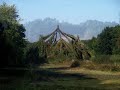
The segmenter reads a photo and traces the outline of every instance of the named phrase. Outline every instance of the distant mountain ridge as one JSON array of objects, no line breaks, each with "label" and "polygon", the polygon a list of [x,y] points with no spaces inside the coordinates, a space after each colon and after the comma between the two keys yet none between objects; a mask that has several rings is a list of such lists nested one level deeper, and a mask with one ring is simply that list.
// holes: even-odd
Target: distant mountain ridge
[{"label": "distant mountain ridge", "polygon": [[50,18],[45,18],[44,20],[38,19],[31,22],[29,22],[25,24],[24,25],[26,29],[25,35],[26,33],[26,37],[30,42],[34,42],[38,40],[40,35],[46,35],[52,32],[56,29],[57,25],[59,25],[61,30],[64,32],[75,35],[79,35],[81,39],[90,39],[94,36],[95,37],[100,33],[101,33],[104,28],[108,26],[111,27],[116,26],[114,25],[118,25],[118,23],[112,22],[103,22],[95,20],[88,20],[85,22],[78,24],[73,24],[66,22],[59,22],[58,20]]}]

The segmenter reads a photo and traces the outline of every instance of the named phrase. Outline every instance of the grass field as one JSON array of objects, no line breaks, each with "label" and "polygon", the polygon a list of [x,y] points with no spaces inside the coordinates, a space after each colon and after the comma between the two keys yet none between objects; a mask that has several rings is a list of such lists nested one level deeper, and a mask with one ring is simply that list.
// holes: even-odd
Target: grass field
[{"label": "grass field", "polygon": [[[8,71],[4,70],[0,70],[0,90],[120,90],[120,72],[110,72],[102,71],[90,70],[82,68],[71,68],[67,65],[60,64],[58,65],[53,64],[50,64],[41,66],[37,69],[29,70],[19,69],[13,70],[15,69],[8,69]],[[9,74],[8,72],[9,70]]]}]

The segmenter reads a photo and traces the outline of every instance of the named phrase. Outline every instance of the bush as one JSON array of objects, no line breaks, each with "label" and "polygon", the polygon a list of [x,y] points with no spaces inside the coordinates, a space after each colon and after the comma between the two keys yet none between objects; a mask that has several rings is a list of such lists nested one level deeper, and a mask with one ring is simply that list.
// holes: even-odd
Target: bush
[{"label": "bush", "polygon": [[80,65],[80,61],[76,60],[72,60],[72,63],[70,67],[79,67]]},{"label": "bush", "polygon": [[38,47],[36,46],[33,46],[29,47],[26,51],[26,64],[31,65],[33,66],[42,64],[47,62],[46,59],[46,57],[39,54],[40,51]]},{"label": "bush", "polygon": [[94,63],[94,62],[86,60],[86,61],[79,62],[81,63],[81,67],[84,68],[91,69],[89,70],[94,70],[98,68],[97,66],[98,65]]},{"label": "bush", "polygon": [[113,64],[108,63],[110,64],[105,63],[107,64],[103,63],[98,63],[91,61],[84,61],[80,62],[82,68],[90,69],[91,70],[95,70],[108,71],[120,71],[120,64],[117,64],[119,65],[112,63]]},{"label": "bush", "polygon": [[93,57],[92,56],[91,60],[96,63],[101,64],[120,64],[120,55],[97,55]]},{"label": "bush", "polygon": [[110,55],[97,55],[93,57],[92,56],[91,60],[96,63],[100,64],[103,63],[101,64],[106,63],[110,63]]}]

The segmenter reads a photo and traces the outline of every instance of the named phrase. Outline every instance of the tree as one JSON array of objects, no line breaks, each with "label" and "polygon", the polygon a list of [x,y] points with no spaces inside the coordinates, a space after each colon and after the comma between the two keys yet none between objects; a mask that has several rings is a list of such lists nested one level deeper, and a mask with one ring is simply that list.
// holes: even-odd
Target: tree
[{"label": "tree", "polygon": [[102,54],[106,54],[111,55],[112,53],[112,48],[113,44],[111,40],[112,40],[113,36],[111,32],[111,28],[107,27],[106,27],[102,33],[98,35],[98,41],[97,45],[98,43],[97,47],[97,51],[100,51],[98,53]]},{"label": "tree", "polygon": [[46,45],[43,41],[41,37],[38,42],[30,43],[28,44],[25,51],[26,51],[26,64],[35,65],[39,65],[45,63],[47,58]]},{"label": "tree", "polygon": [[39,58],[39,51],[38,47],[34,46],[31,46],[31,48],[30,46],[26,52],[26,58],[27,64],[34,65],[34,64],[38,64]]},{"label": "tree", "polygon": [[0,63],[1,61],[0,66],[4,66],[15,65],[22,64],[23,62],[22,60],[24,52],[23,54],[24,47],[26,46],[25,36],[24,31],[25,33],[25,29],[23,25],[19,23],[19,15],[17,13],[16,9],[14,5],[11,6],[4,3],[3,5],[0,5],[0,58],[1,56]]},{"label": "tree", "polygon": [[113,32],[112,32],[114,37],[112,41],[113,43],[114,41],[113,49],[112,53],[115,54],[120,54],[120,26],[119,25],[113,28]]},{"label": "tree", "polygon": [[97,54],[102,54],[109,55],[116,54],[120,54],[120,26],[117,26],[113,27],[106,27],[103,31],[103,32],[99,34],[96,40],[96,46],[95,44],[96,49],[94,49]]}]

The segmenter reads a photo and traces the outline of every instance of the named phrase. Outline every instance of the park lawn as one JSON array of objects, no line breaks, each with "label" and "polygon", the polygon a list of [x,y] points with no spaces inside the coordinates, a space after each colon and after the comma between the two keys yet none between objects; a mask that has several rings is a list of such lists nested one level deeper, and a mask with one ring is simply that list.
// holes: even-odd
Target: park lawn
[{"label": "park lawn", "polygon": [[[25,70],[14,71],[14,74],[16,71],[16,75],[11,75],[7,76],[3,75],[5,76],[0,75],[0,88],[4,90],[6,89],[7,90],[11,89],[18,90],[97,90],[120,90],[120,72],[112,72],[102,71],[90,70],[82,68],[70,68],[69,65],[65,65],[59,64],[60,65],[54,64],[47,64],[42,66],[41,66],[38,68],[31,71]],[[21,73],[26,72],[23,74]],[[18,72],[18,76],[17,74]]]}]

